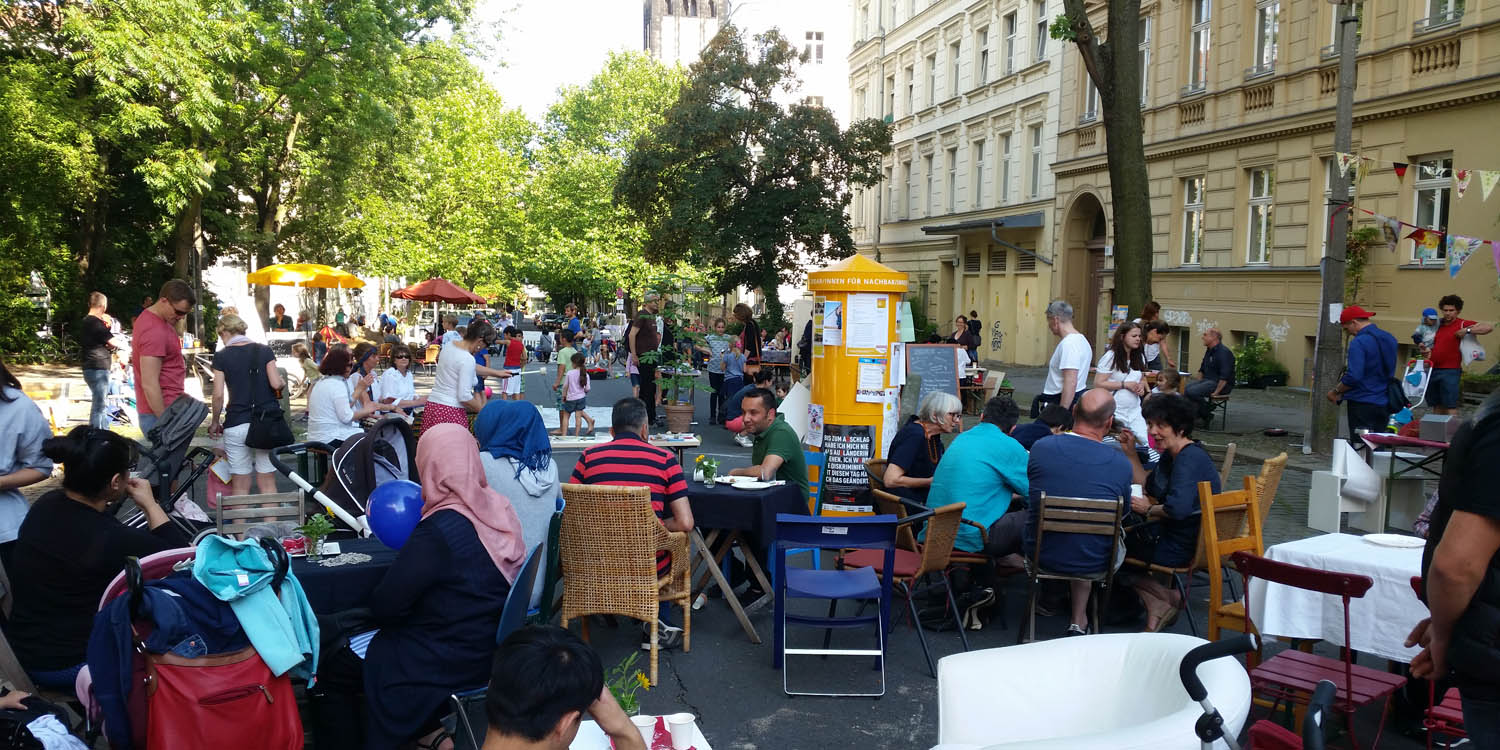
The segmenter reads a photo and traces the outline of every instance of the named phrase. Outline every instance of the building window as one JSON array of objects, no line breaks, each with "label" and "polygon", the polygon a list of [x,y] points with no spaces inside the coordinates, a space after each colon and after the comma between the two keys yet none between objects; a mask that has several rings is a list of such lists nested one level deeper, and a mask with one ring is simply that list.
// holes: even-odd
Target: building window
[{"label": "building window", "polygon": [[960,78],[961,42],[955,41],[949,45],[950,79],[950,96],[956,97],[960,94],[959,82]]},{"label": "building window", "polygon": [[[1417,178],[1415,185],[1415,218],[1418,226],[1439,232],[1447,232],[1453,165],[1451,155],[1424,156],[1416,160]],[[1418,243],[1414,244],[1413,260],[1419,262],[1425,260],[1446,258],[1446,244],[1440,241],[1436,248],[1429,249]]]},{"label": "building window", "polygon": [[1247,264],[1266,264],[1270,261],[1269,250],[1273,225],[1274,203],[1275,171],[1271,168],[1249,170],[1249,182],[1248,221]]},{"label": "building window", "polygon": [[965,274],[978,274],[981,270],[981,253],[977,251],[966,251],[964,257],[963,266]]},{"label": "building window", "polygon": [[976,51],[976,67],[975,74],[976,86],[986,84],[989,61],[988,36],[988,27],[975,31]]},{"label": "building window", "polygon": [[861,87],[855,91],[854,98],[855,119],[862,119],[866,117],[867,111],[867,88]]},{"label": "building window", "polygon": [[716,4],[714,0],[710,0],[708,4],[709,8],[709,17],[717,18]]},{"label": "building window", "polygon": [[1036,34],[1033,46],[1033,63],[1039,63],[1045,59],[1048,34],[1048,20],[1046,16],[1046,0],[1037,0],[1034,5]]},{"label": "building window", "polygon": [[672,0],[666,0],[666,15],[670,16],[674,14],[674,6]]},{"label": "building window", "polygon": [[886,107],[885,116],[889,119],[894,119],[896,98],[896,80],[894,74],[886,77],[885,81],[887,94],[886,99]]},{"label": "building window", "polygon": [[934,191],[935,184],[934,179],[934,157],[930,154],[923,157],[923,170],[925,182],[925,199],[926,203],[925,208],[925,216],[933,216],[936,212],[936,203]]},{"label": "building window", "polygon": [[1079,120],[1080,124],[1092,122],[1098,118],[1098,91],[1091,75],[1084,69],[1081,74],[1085,82],[1083,97],[1083,101]]},{"label": "building window", "polygon": [[1150,83],[1150,58],[1151,24],[1149,17],[1140,19],[1138,51],[1138,59],[1141,81],[1141,104],[1144,108],[1149,103]]},{"label": "building window", "polygon": [[1030,149],[1031,167],[1029,195],[1032,199],[1039,197],[1042,178],[1043,165],[1042,160],[1042,124],[1030,125]]},{"label": "building window", "polygon": [[915,194],[914,185],[914,178],[911,160],[905,160],[902,165],[904,195],[903,208],[903,219],[911,219],[914,215]]},{"label": "building window", "polygon": [[1268,74],[1274,71],[1277,54],[1277,46],[1279,7],[1279,0],[1257,0],[1255,22],[1255,57],[1253,66],[1247,70],[1247,76],[1252,77]]},{"label": "building window", "polygon": [[882,24],[884,30],[889,30],[894,29],[897,25],[896,19],[897,17],[897,0],[890,0],[888,7],[887,23]]},{"label": "building window", "polygon": [[983,198],[985,155],[985,142],[981,140],[975,140],[972,146],[973,160],[973,191],[971,203],[971,209],[978,209],[984,206]]},{"label": "building window", "polygon": [[948,177],[945,194],[946,209],[949,214],[954,213],[956,209],[956,196],[958,176],[958,149],[956,147],[947,149]]},{"label": "building window", "polygon": [[915,113],[915,70],[914,66],[908,66],[905,68],[906,88],[906,101],[907,109],[905,114],[909,115]]},{"label": "building window", "polygon": [[697,0],[687,0],[688,14],[690,17],[698,17],[698,9]]},{"label": "building window", "polygon": [[1008,249],[1004,247],[997,247],[991,246],[989,250],[989,264],[988,269],[990,273],[1004,273],[1007,269]]},{"label": "building window", "polygon": [[824,98],[821,96],[808,96],[803,98],[802,103],[807,106],[812,107],[818,107],[820,108],[824,106]]},{"label": "building window", "polygon": [[1184,225],[1182,261],[1184,265],[1196,265],[1200,263],[1204,232],[1204,184],[1205,178],[1200,176],[1184,179]]},{"label": "building window", "polygon": [[893,171],[891,167],[884,168],[884,178],[886,186],[886,202],[884,216],[884,221],[894,221],[896,214],[896,196],[897,190],[896,185],[893,179]]},{"label": "building window", "polygon": [[1188,93],[1194,93],[1206,90],[1209,68],[1211,20],[1211,0],[1192,0],[1191,9],[1191,32],[1188,86]]},{"label": "building window", "polygon": [[[1340,20],[1343,9],[1339,6],[1334,6],[1331,16],[1330,37],[1330,44],[1321,50],[1321,58],[1328,59],[1337,56],[1340,31]],[[1364,2],[1360,1],[1354,3],[1355,30],[1355,45],[1357,50],[1362,37]],[[1418,21],[1419,26],[1424,22]]]},{"label": "building window", "polygon": [[866,39],[871,36],[870,15],[868,3],[860,6],[860,24],[859,35],[861,39]]},{"label": "building window", "polygon": [[[1327,256],[1328,238],[1335,208],[1332,197],[1332,188],[1338,176],[1336,159],[1329,157],[1322,160],[1325,179],[1323,222],[1320,233],[1321,256]],[[1350,179],[1348,193],[1348,198],[1352,203],[1356,195],[1357,183]]]},{"label": "building window", "polygon": [[1001,177],[999,187],[999,203],[1004,204],[1010,203],[1010,189],[1012,182],[1012,134],[1008,132],[1001,135],[1000,141],[1001,147],[1000,157],[1001,161],[1000,167]]},{"label": "building window", "polygon": [[936,103],[937,55],[934,53],[927,56],[926,61],[926,103],[928,107],[932,106]]},{"label": "building window", "polygon": [[916,0],[908,0],[908,18],[915,16],[917,12],[917,4]]},{"label": "building window", "polygon": [[1460,21],[1464,13],[1465,5],[1465,0],[1427,0],[1425,6],[1427,17],[1416,22],[1414,29],[1418,33],[1446,26]]},{"label": "building window", "polygon": [[808,58],[813,64],[823,64],[824,60],[824,32],[820,31],[807,31],[805,35],[804,56]]},{"label": "building window", "polygon": [[1016,45],[1018,29],[1018,20],[1016,12],[1010,12],[1003,17],[1003,29],[1005,34],[1003,51],[1004,59],[1004,70],[1006,75],[1013,73],[1015,67]]}]

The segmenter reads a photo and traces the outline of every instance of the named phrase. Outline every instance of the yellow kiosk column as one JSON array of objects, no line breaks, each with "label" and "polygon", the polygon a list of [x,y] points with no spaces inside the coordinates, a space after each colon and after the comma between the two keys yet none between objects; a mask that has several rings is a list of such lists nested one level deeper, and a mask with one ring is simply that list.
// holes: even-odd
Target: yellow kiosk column
[{"label": "yellow kiosk column", "polygon": [[898,302],[908,287],[908,275],[857,254],[820,270],[808,273],[808,288],[814,296],[812,386],[806,442],[814,450],[824,453],[826,462],[822,480],[823,514],[869,514],[873,508],[857,500],[859,491],[869,488],[864,462],[873,458],[883,458],[899,412],[899,388],[892,381],[893,354],[898,354]]}]

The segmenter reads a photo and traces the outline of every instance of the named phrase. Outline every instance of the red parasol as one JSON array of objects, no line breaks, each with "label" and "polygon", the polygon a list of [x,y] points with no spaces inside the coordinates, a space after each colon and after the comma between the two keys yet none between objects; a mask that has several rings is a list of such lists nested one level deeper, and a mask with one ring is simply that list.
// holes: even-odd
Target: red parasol
[{"label": "red parasol", "polygon": [[390,293],[391,297],[424,302],[446,302],[458,304],[484,304],[484,298],[443,278],[433,278],[408,287],[396,290]]}]

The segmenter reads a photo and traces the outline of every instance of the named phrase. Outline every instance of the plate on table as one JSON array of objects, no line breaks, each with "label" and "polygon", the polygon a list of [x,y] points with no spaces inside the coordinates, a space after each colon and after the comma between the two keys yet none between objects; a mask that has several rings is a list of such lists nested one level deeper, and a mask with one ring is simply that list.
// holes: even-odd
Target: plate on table
[{"label": "plate on table", "polygon": [[1367,542],[1381,546],[1400,548],[1419,548],[1425,546],[1426,540],[1415,536],[1385,533],[1371,533],[1361,537]]},{"label": "plate on table", "polygon": [[745,481],[737,482],[733,485],[736,489],[751,490],[765,489],[774,486],[773,483],[761,481],[749,477],[750,481]]},{"label": "plate on table", "polygon": [[736,485],[747,483],[761,481],[756,478],[751,476],[737,475],[719,477],[716,481],[721,480]]}]

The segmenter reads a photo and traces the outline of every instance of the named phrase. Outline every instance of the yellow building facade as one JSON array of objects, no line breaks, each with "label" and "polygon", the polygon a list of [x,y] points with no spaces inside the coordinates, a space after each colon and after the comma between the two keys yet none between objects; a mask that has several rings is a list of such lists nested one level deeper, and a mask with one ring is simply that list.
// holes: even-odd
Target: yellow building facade
[{"label": "yellow building facade", "polygon": [[[1335,166],[1333,128],[1338,58],[1334,37],[1338,7],[1320,0],[1186,1],[1178,3],[1143,2],[1144,124],[1153,220],[1153,291],[1174,331],[1170,346],[1181,369],[1195,370],[1203,351],[1197,334],[1211,326],[1221,329],[1232,346],[1254,336],[1271,342],[1293,385],[1310,384],[1320,292],[1319,268],[1329,221],[1329,190]],[[1352,151],[1371,161],[1353,189],[1355,206],[1409,223],[1479,238],[1500,240],[1500,189],[1485,202],[1477,175],[1461,198],[1449,169],[1500,170],[1500,0],[1367,0],[1361,4]],[[1062,64],[1053,236],[1056,240],[1055,293],[1094,315],[1079,325],[1102,344],[1112,297],[1112,225],[1104,130],[1080,58],[1071,50]],[[1406,343],[1423,310],[1451,292],[1465,298],[1464,317],[1492,322],[1500,317],[1496,266],[1486,245],[1451,279],[1444,257],[1421,259],[1412,240],[1402,240],[1392,252],[1383,244],[1369,251],[1364,269],[1349,280],[1357,303],[1376,313],[1375,322]],[[1374,218],[1356,210],[1353,227],[1374,226]],[[1483,337],[1491,352],[1500,352],[1500,338]],[[1392,166],[1398,161],[1410,165],[1402,178]]]}]

